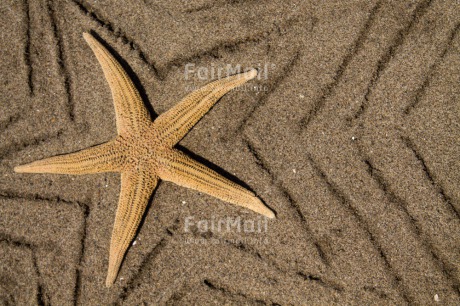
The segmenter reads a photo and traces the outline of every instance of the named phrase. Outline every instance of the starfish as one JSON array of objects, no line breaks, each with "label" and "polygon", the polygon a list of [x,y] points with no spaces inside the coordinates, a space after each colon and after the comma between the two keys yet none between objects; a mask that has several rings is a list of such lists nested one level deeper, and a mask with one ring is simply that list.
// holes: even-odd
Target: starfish
[{"label": "starfish", "polygon": [[121,190],[110,245],[108,272],[105,285],[109,287],[114,283],[127,249],[134,237],[151,195],[160,179],[199,191],[230,203],[244,207],[270,218],[274,218],[275,214],[252,192],[227,179],[219,174],[189,157],[174,147],[223,95],[234,88],[256,77],[258,71],[253,69],[243,73],[217,80],[189,94],[175,106],[152,122],[139,93],[121,65],[103,45],[89,33],[82,34],[97,58],[111,89],[116,116],[117,136],[111,141],[73,153],[51,157],[15,167],[14,171],[20,173],[50,173],[79,175],[106,172],[121,172]]}]

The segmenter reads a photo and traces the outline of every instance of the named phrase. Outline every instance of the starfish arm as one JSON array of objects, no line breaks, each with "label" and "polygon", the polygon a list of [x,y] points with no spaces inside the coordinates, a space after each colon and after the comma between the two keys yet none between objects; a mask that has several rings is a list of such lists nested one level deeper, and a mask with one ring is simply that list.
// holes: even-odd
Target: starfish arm
[{"label": "starfish arm", "polygon": [[68,174],[77,174],[77,175],[94,173],[119,171],[122,159],[118,153],[117,155],[117,145],[114,140],[109,142],[73,153],[55,156],[15,167],[14,171],[18,173],[45,173]]},{"label": "starfish arm", "polygon": [[172,182],[182,186],[202,192],[220,199],[227,202],[247,208],[265,216],[271,218],[275,217],[274,213],[267,207],[253,193],[220,175],[214,171],[187,156],[181,152],[175,150],[159,158],[161,165],[158,171],[159,177],[163,180]]},{"label": "starfish arm", "polygon": [[131,242],[134,237],[147,205],[152,192],[157,184],[158,178],[140,167],[136,172],[132,171],[123,171],[121,177],[121,188],[118,208],[117,209],[110,247],[108,273],[106,280],[106,286],[110,287],[114,282],[125,254]]},{"label": "starfish arm", "polygon": [[158,117],[153,124],[154,128],[159,136],[167,145],[172,146],[181,140],[187,133],[209,110],[221,97],[234,88],[254,78],[257,74],[257,70],[253,69],[247,72],[231,76],[212,82],[188,95],[172,108]]},{"label": "starfish arm", "polygon": [[118,134],[131,131],[138,132],[150,122],[150,118],[148,112],[143,103],[139,93],[126,72],[117,60],[113,56],[98,40],[88,33],[84,33],[83,36],[93,51],[100,64],[111,89],[116,116]]}]

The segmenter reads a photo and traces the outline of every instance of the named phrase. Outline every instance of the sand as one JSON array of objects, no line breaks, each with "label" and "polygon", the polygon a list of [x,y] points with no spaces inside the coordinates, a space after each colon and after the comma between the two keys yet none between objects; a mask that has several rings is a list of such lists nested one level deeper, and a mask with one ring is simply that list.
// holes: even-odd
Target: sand
[{"label": "sand", "polygon": [[[460,304],[460,167],[459,163],[460,139],[460,13],[458,1],[236,1],[70,0],[4,0],[0,6],[1,17],[0,190],[0,304],[5,305],[48,305],[267,304],[271,305],[330,304],[430,304],[449,305]],[[267,221],[247,210],[163,181],[156,189],[137,236],[124,261],[116,282],[110,290],[105,287],[110,239],[119,192],[119,174],[75,176],[13,173],[14,166],[50,156],[72,152],[109,140],[116,135],[114,111],[109,87],[94,56],[81,35],[87,30],[99,36],[128,65],[153,117],[169,109],[193,88],[201,86],[231,70],[260,68],[260,78],[223,97],[180,143],[180,148],[226,175],[250,187],[277,215],[277,219]]]}]

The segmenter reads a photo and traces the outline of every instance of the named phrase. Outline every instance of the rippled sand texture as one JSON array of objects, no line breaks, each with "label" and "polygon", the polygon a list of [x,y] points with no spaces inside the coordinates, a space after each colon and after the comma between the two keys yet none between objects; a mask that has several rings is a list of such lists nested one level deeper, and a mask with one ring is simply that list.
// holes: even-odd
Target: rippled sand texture
[{"label": "rippled sand texture", "polygon": [[[6,304],[99,305],[115,303],[127,305],[152,304],[409,304],[460,304],[460,167],[459,163],[460,139],[460,11],[458,1],[233,1],[73,0],[5,0],[0,7],[2,27],[0,109],[0,302]],[[105,42],[128,69],[154,118],[172,107],[191,90],[227,74],[226,70],[219,76],[219,67],[259,68],[260,78],[250,82],[249,87],[227,93],[179,144],[183,151],[225,176],[255,192],[278,216],[266,223],[258,215],[203,194],[164,181],[159,184],[114,285],[109,290],[105,287],[110,239],[119,194],[120,178],[116,173],[81,176],[13,173],[14,166],[51,156],[73,152],[108,141],[116,135],[115,115],[110,90],[95,57],[81,35],[90,30]],[[217,228],[216,224],[229,221],[235,226]]]}]

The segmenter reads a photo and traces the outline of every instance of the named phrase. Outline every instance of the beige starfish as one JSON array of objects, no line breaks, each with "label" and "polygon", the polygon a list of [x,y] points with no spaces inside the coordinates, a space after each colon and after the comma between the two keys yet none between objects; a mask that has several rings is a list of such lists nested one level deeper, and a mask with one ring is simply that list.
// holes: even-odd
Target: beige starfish
[{"label": "beige starfish", "polygon": [[179,185],[197,190],[234,204],[245,207],[270,218],[275,218],[274,213],[261,202],[253,193],[223,177],[214,171],[192,159],[183,153],[173,148],[201,118],[225,93],[255,77],[258,73],[254,69],[250,71],[215,81],[188,95],[178,104],[152,122],[137,90],[123,68],[101,43],[88,33],[84,33],[83,36],[95,54],[102,68],[111,89],[115,108],[118,136],[106,143],[74,153],[52,157],[15,167],[15,172],[38,173],[83,174],[106,172],[121,172],[121,191],[110,246],[108,273],[105,286],[110,287],[115,280],[125,253],[136,232],[152,192],[160,179],[173,182]]}]

